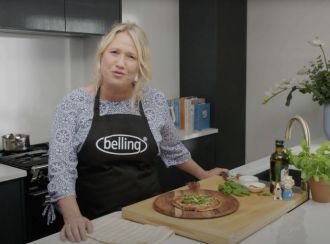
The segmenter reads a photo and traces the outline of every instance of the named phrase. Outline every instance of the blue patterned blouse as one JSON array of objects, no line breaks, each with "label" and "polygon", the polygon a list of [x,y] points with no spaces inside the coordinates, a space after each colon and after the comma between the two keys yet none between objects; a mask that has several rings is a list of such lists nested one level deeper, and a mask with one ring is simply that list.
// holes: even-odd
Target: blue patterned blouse
[{"label": "blue patterned blouse", "polygon": [[[58,106],[55,115],[51,140],[49,146],[49,181],[48,188],[51,198],[51,202],[55,202],[60,198],[71,195],[75,195],[75,184],[77,177],[77,154],[83,145],[91,126],[93,115],[94,97],[84,90],[84,88],[79,88],[69,93]],[[166,98],[162,93],[155,89],[148,86],[143,89],[141,99],[143,108],[159,150],[159,155],[165,163],[167,167],[179,164],[191,159],[190,153],[181,142],[169,114]],[[100,114],[132,114],[139,115],[139,112],[132,109],[129,100],[117,102],[104,100],[100,100]]]}]

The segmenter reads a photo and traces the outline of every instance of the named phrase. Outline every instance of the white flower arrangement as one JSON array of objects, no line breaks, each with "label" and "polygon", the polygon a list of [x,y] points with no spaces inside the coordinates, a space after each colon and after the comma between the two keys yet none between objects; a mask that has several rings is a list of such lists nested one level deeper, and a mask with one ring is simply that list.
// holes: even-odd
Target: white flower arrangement
[{"label": "white flower arrangement", "polygon": [[312,99],[317,102],[321,105],[330,103],[330,61],[326,59],[326,56],[323,48],[325,44],[317,37],[313,40],[307,42],[315,47],[319,47],[321,50],[321,55],[316,58],[316,62],[312,61],[308,67],[305,66],[296,73],[301,77],[292,79],[283,79],[280,83],[276,83],[270,90],[265,92],[265,96],[262,103],[265,104],[271,99],[281,93],[287,90],[291,90],[287,96],[286,102],[285,106],[289,106],[292,98],[292,93],[296,90],[304,94],[308,93],[312,93]]}]

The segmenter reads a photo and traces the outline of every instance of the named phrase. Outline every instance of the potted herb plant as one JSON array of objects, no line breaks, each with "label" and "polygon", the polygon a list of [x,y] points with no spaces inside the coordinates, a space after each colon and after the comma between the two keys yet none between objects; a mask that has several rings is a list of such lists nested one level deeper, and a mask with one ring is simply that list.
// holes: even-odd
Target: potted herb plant
[{"label": "potted herb plant", "polygon": [[293,150],[287,149],[286,150],[289,157],[290,164],[294,165],[296,168],[301,170],[301,177],[304,181],[308,183],[310,187],[313,200],[317,202],[330,202],[330,154],[329,141],[325,141],[315,152],[311,152],[310,148],[304,139],[300,144],[302,151],[296,154],[291,151]]}]

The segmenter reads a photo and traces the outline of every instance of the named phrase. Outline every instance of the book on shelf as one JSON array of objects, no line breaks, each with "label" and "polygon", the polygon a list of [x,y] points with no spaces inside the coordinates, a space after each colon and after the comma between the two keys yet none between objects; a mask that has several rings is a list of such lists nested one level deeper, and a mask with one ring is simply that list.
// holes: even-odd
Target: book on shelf
[{"label": "book on shelf", "polygon": [[176,128],[179,128],[180,126],[180,100],[179,98],[175,98],[174,100],[173,98],[173,106],[175,118],[174,124]]},{"label": "book on shelf", "polygon": [[208,103],[201,103],[195,105],[195,115],[194,126],[195,130],[200,130],[208,128],[210,128],[210,104]]},{"label": "book on shelf", "polygon": [[211,127],[210,126],[210,104],[206,103],[206,99],[193,96],[187,97],[181,97],[169,100],[170,111],[175,127],[179,129],[183,129],[187,131],[199,130]]}]

